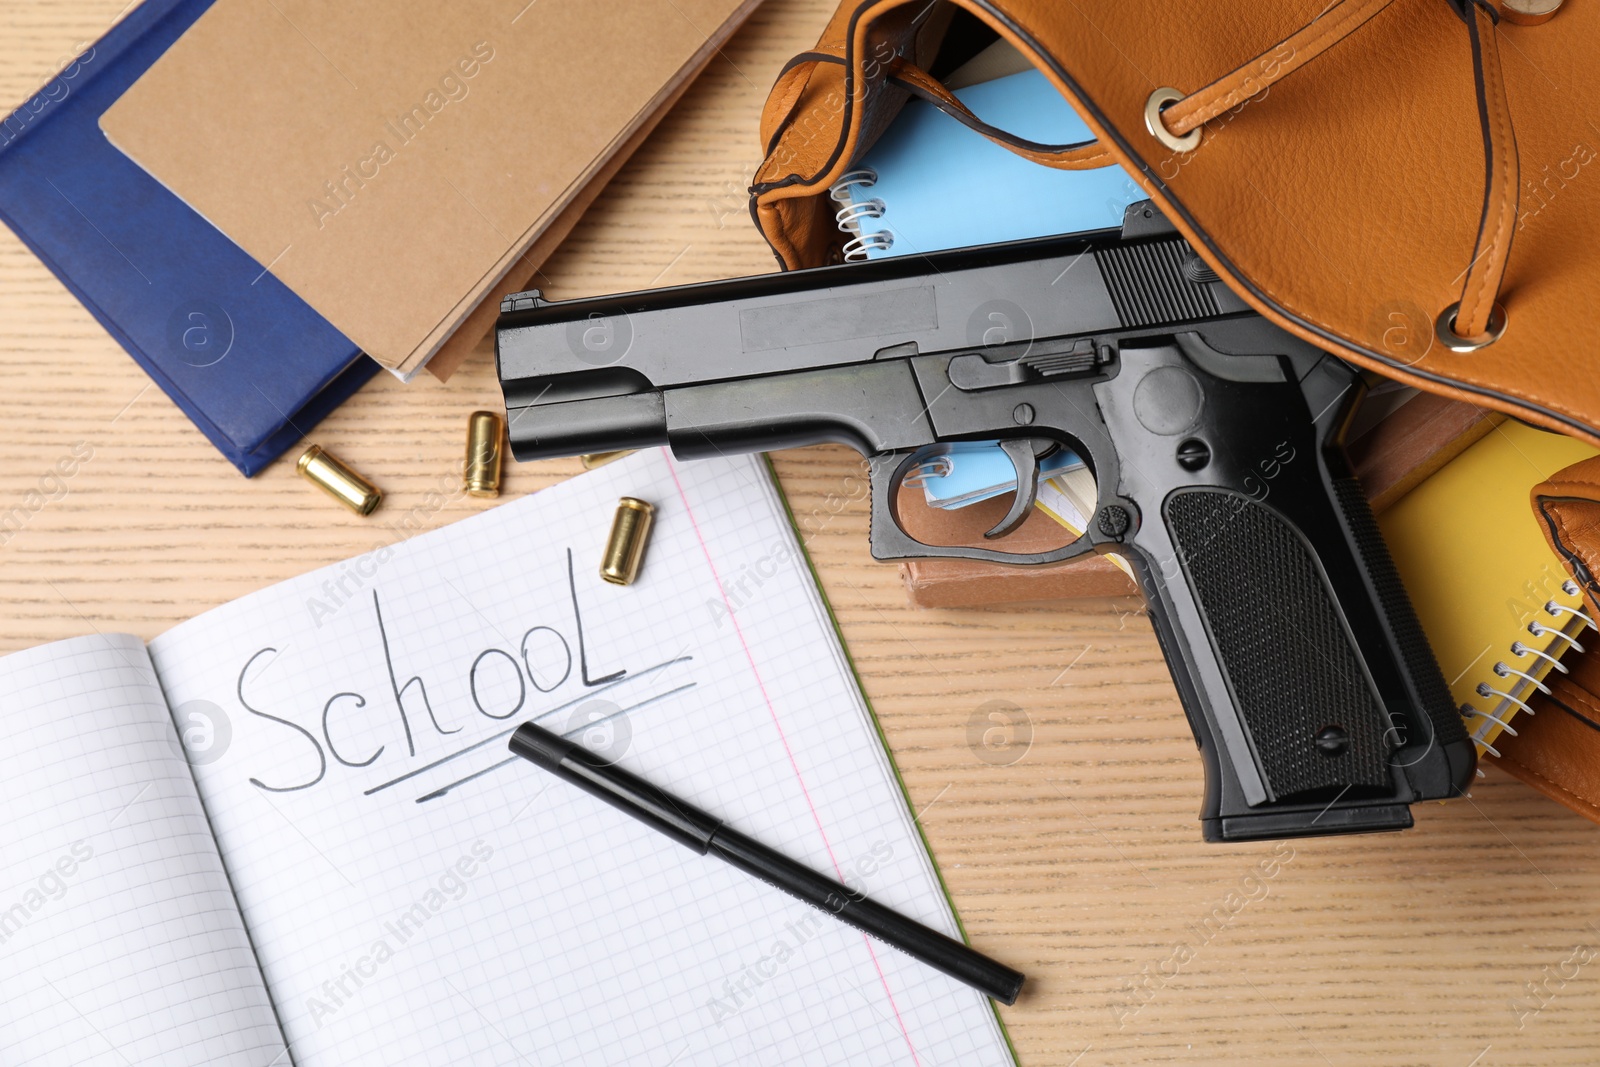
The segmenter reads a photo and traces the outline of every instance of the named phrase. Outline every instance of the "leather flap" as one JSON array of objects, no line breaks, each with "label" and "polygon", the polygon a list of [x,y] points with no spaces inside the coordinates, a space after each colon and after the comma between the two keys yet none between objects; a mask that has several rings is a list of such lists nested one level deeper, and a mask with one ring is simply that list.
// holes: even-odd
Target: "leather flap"
[{"label": "leather flap", "polygon": [[1600,611],[1600,588],[1595,579],[1600,570],[1600,456],[1568,466],[1531,490],[1531,501],[1547,540],[1583,589],[1591,611]]},{"label": "leather flap", "polygon": [[[1545,25],[1498,24],[1495,34],[1505,86],[1520,173],[1519,206],[1500,295],[1510,321],[1502,339],[1474,353],[1453,352],[1435,338],[1435,319],[1458,298],[1484,218],[1486,161],[1473,51],[1463,18],[1444,0],[1395,0],[1327,51],[1204,125],[1199,147],[1184,153],[1168,148],[1144,127],[1145,103],[1159,86],[1190,93],[1241,67],[1304,28],[1329,6],[1324,0],[1262,4],[1254,0],[1213,0],[1180,8],[1153,0],[946,0],[974,13],[1034,61],[1217,272],[1257,309],[1292,332],[1389,376],[1600,444],[1600,374],[1591,373],[1600,306],[1591,296],[1600,272],[1600,197],[1585,187],[1598,181],[1600,73],[1592,52],[1600,33],[1600,4],[1570,2]],[[781,80],[784,121],[754,187],[757,220],[787,267],[818,262],[837,245],[827,191],[904,100],[904,92],[884,83],[887,63],[927,51],[928,13],[945,6],[902,0],[846,0],[818,46],[844,62],[812,62],[800,89]]]}]

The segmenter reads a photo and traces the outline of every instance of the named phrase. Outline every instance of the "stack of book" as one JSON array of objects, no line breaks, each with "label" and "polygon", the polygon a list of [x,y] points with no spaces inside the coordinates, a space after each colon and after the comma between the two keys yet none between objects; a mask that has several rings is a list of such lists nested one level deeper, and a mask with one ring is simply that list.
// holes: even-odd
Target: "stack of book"
[{"label": "stack of book", "polygon": [[0,124],[0,216],[243,473],[254,475],[383,366],[406,379],[426,365],[445,378],[490,329],[502,294],[522,289],[614,173],[760,0],[702,0],[688,8],[627,0],[503,9],[475,5],[259,3],[255,0],[147,0]]}]

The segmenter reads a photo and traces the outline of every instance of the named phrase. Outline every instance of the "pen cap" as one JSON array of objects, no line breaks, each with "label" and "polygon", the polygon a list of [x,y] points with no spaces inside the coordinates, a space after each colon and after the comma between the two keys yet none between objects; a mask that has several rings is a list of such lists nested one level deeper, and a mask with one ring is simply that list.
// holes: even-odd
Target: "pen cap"
[{"label": "pen cap", "polygon": [[531,724],[524,724],[515,731],[508,745],[512,752],[548,771],[561,774],[561,763],[571,753],[581,746],[550,731],[536,727]]},{"label": "pen cap", "polygon": [[603,759],[583,746],[530,723],[525,723],[514,732],[509,744],[510,751],[542,767],[704,856],[722,823],[710,815],[675,798],[640,778]]}]

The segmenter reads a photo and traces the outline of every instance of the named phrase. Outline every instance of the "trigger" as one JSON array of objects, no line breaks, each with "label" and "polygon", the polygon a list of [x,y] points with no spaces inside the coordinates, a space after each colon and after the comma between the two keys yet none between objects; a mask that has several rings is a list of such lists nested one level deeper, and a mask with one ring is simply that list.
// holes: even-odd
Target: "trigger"
[{"label": "trigger", "polygon": [[1001,440],[1000,447],[1010,460],[1017,474],[1017,487],[1010,510],[996,526],[984,534],[985,539],[1000,538],[1011,533],[1025,521],[1037,498],[1039,474],[1039,457],[1054,447],[1054,442],[1047,439],[1018,438]]}]

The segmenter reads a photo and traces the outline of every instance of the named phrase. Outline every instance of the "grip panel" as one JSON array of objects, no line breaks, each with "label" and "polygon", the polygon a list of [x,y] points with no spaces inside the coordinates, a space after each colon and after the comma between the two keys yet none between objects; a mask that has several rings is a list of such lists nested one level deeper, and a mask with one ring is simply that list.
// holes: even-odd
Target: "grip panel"
[{"label": "grip panel", "polygon": [[1334,479],[1335,501],[1346,520],[1391,632],[1404,669],[1415,688],[1415,696],[1431,724],[1436,742],[1445,747],[1467,741],[1465,726],[1384,541],[1364,491],[1354,478]]},{"label": "grip panel", "polygon": [[[1302,537],[1272,509],[1243,494],[1222,489],[1198,488],[1174,491],[1164,506],[1168,529],[1236,705],[1250,735],[1260,770],[1270,791],[1279,798],[1333,787],[1390,788],[1388,722],[1326,579]],[[1317,735],[1333,725],[1342,728],[1348,740],[1340,752],[1329,754],[1318,747]]]}]

